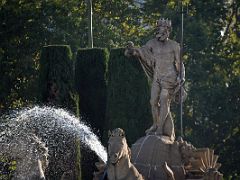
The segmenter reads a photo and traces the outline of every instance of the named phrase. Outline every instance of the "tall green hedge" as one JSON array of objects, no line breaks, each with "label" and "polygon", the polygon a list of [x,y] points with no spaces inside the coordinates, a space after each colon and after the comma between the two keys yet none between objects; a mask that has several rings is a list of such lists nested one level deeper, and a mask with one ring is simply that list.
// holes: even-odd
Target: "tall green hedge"
[{"label": "tall green hedge", "polygon": [[[39,86],[40,102],[44,104],[57,106],[58,107],[62,107],[72,111],[78,114],[76,110],[77,102],[78,101],[77,96],[75,93],[73,81],[74,79],[74,71],[73,67],[74,63],[72,56],[72,52],[69,45],[51,45],[43,47],[41,54],[40,63]],[[73,148],[72,151],[74,154],[75,159],[71,160],[74,161],[72,169],[75,174],[75,179],[81,179],[80,158],[80,151],[79,153],[80,145],[80,141],[77,139],[73,139],[71,143]],[[61,173],[56,167],[57,157],[50,157],[49,170],[47,174],[47,179],[61,179]],[[56,151],[55,147],[51,147],[53,152]],[[64,153],[62,156],[64,157]]]},{"label": "tall green hedge", "polygon": [[95,131],[98,135],[102,135],[103,128],[105,119],[106,99],[106,76],[107,66],[109,55],[108,49],[94,48],[95,49],[79,49],[77,55],[77,59],[75,69],[75,82],[77,91],[79,94],[80,101],[79,102],[79,106],[81,117],[83,117],[87,123],[88,123],[93,127]]},{"label": "tall green hedge", "polygon": [[149,99],[150,101],[150,89],[148,81],[146,76],[140,64],[136,58],[128,58],[124,56],[124,51],[123,47],[118,49],[112,49],[110,52],[107,93],[108,93],[107,100],[107,104],[106,115],[107,117],[106,130],[115,128],[119,127],[124,129],[126,133],[128,140],[129,144],[131,144],[139,138],[145,134],[145,130],[151,125],[152,121],[152,117],[151,113]]},{"label": "tall green hedge", "polygon": [[74,76],[73,67],[73,61],[71,49],[68,45],[51,45],[43,47],[41,54],[40,63],[40,87],[39,85],[40,93],[40,102],[51,104],[56,106],[65,107],[69,109],[73,110],[74,106],[76,105],[75,100],[73,85],[73,79],[74,81],[73,74]]},{"label": "tall green hedge", "polygon": [[[107,66],[109,55],[108,49],[93,48],[95,49],[79,49],[77,55],[77,59],[75,67],[75,85],[80,99],[79,104],[80,114],[83,119],[91,126],[96,134],[101,136],[102,134],[105,120],[106,100],[106,76]],[[92,177],[97,159],[95,154],[83,148],[81,152],[82,156],[81,162],[82,164],[82,175],[83,179],[92,179]]]}]

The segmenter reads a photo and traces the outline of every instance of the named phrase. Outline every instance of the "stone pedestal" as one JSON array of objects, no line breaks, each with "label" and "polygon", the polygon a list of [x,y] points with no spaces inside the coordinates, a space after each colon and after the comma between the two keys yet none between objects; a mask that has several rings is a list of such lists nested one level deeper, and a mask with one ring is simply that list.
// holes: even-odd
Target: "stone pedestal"
[{"label": "stone pedestal", "polygon": [[[144,179],[145,180],[222,180],[223,176],[218,170],[222,164],[217,163],[218,156],[214,154],[214,150],[207,148],[196,148],[188,142],[184,141],[180,138],[176,141],[172,141],[169,136],[151,135],[147,135],[137,140],[131,147],[131,152],[127,155],[131,157],[131,162]],[[107,165],[102,162],[96,164],[98,171],[94,173],[94,180],[101,178],[105,180],[119,180],[115,178],[108,177],[106,169],[109,169],[109,164]],[[120,166],[118,161],[114,166],[118,169]],[[120,157],[119,162],[122,160]],[[127,169],[123,166],[122,168]]]},{"label": "stone pedestal", "polygon": [[[131,161],[146,180],[168,180],[173,179],[177,180],[194,179],[203,179],[216,180],[222,178],[222,174],[217,171],[221,164],[217,163],[218,156],[214,155],[214,151],[210,149],[206,148],[201,148],[197,149],[189,143],[180,139],[177,141],[171,141],[169,137],[165,136],[151,135],[147,135],[137,140],[132,146],[131,149]],[[173,173],[173,177],[170,176],[171,173]]]},{"label": "stone pedestal", "polygon": [[132,154],[131,159],[132,162],[139,171],[144,177],[147,180],[154,180],[159,179],[163,180],[168,179],[167,173],[164,168],[164,163],[167,162],[167,163],[173,171],[175,175],[177,172],[177,179],[184,179],[185,175],[184,169],[183,167],[181,154],[179,148],[179,143],[176,141],[172,141],[166,136],[147,135],[147,136],[141,138],[135,142],[132,146],[131,150]]}]

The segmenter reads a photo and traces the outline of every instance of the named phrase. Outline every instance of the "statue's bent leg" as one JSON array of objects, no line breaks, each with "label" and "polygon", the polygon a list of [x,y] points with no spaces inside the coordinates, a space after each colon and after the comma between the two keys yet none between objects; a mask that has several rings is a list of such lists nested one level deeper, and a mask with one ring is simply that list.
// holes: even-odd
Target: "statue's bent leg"
[{"label": "statue's bent leg", "polygon": [[172,141],[173,140],[175,139],[174,125],[173,120],[171,113],[172,112],[169,112],[164,125],[163,126],[163,134],[170,137]]},{"label": "statue's bent leg", "polygon": [[169,98],[169,94],[167,89],[162,89],[160,93],[160,107],[159,118],[157,122],[158,129],[157,132],[159,134],[163,134],[163,127],[165,123],[167,117],[170,111],[170,105]]},{"label": "statue's bent leg", "polygon": [[150,101],[152,112],[153,121],[153,125],[147,130],[146,129],[146,133],[148,133],[156,131],[157,127],[157,123],[159,118],[159,101],[160,87],[158,83],[154,81],[152,84],[151,93],[151,97]]}]

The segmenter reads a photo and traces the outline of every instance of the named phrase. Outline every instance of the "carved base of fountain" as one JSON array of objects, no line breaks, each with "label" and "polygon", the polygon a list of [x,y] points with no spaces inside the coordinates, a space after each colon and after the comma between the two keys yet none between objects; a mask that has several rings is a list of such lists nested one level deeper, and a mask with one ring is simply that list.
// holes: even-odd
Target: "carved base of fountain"
[{"label": "carved base of fountain", "polygon": [[171,141],[169,137],[165,136],[151,135],[147,135],[137,140],[132,146],[131,149],[132,154],[131,161],[142,175],[144,176],[145,180],[158,180],[156,179],[166,180],[173,179],[169,174],[170,174],[168,170],[166,170],[166,163],[170,170],[174,174],[174,179],[179,180],[192,179],[206,179],[213,180],[222,178],[222,174],[217,171],[221,164],[217,163],[218,156],[214,155],[214,151],[208,148],[202,148],[198,149],[193,146],[180,138],[178,141]]}]

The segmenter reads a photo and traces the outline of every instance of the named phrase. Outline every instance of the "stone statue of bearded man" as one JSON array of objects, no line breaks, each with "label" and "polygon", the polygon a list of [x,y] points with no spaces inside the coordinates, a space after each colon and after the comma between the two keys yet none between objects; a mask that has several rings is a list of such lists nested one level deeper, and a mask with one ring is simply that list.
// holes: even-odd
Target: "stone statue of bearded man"
[{"label": "stone statue of bearded man", "polygon": [[[125,51],[125,56],[137,56],[147,76],[151,79],[152,83],[151,90],[151,100],[150,100],[152,111],[153,121],[153,125],[145,132],[148,134],[153,134],[169,136],[173,141],[175,137],[173,120],[171,115],[170,108],[171,101],[179,97],[178,93],[184,80],[185,73],[183,64],[180,63],[180,47],[178,43],[174,41],[169,39],[169,35],[171,30],[171,21],[167,19],[158,19],[156,27],[156,33],[155,38],[150,40],[143,46],[137,49],[132,42],[129,42]],[[182,73],[180,77],[180,66],[182,66]],[[185,95],[185,90],[183,94]]]}]

